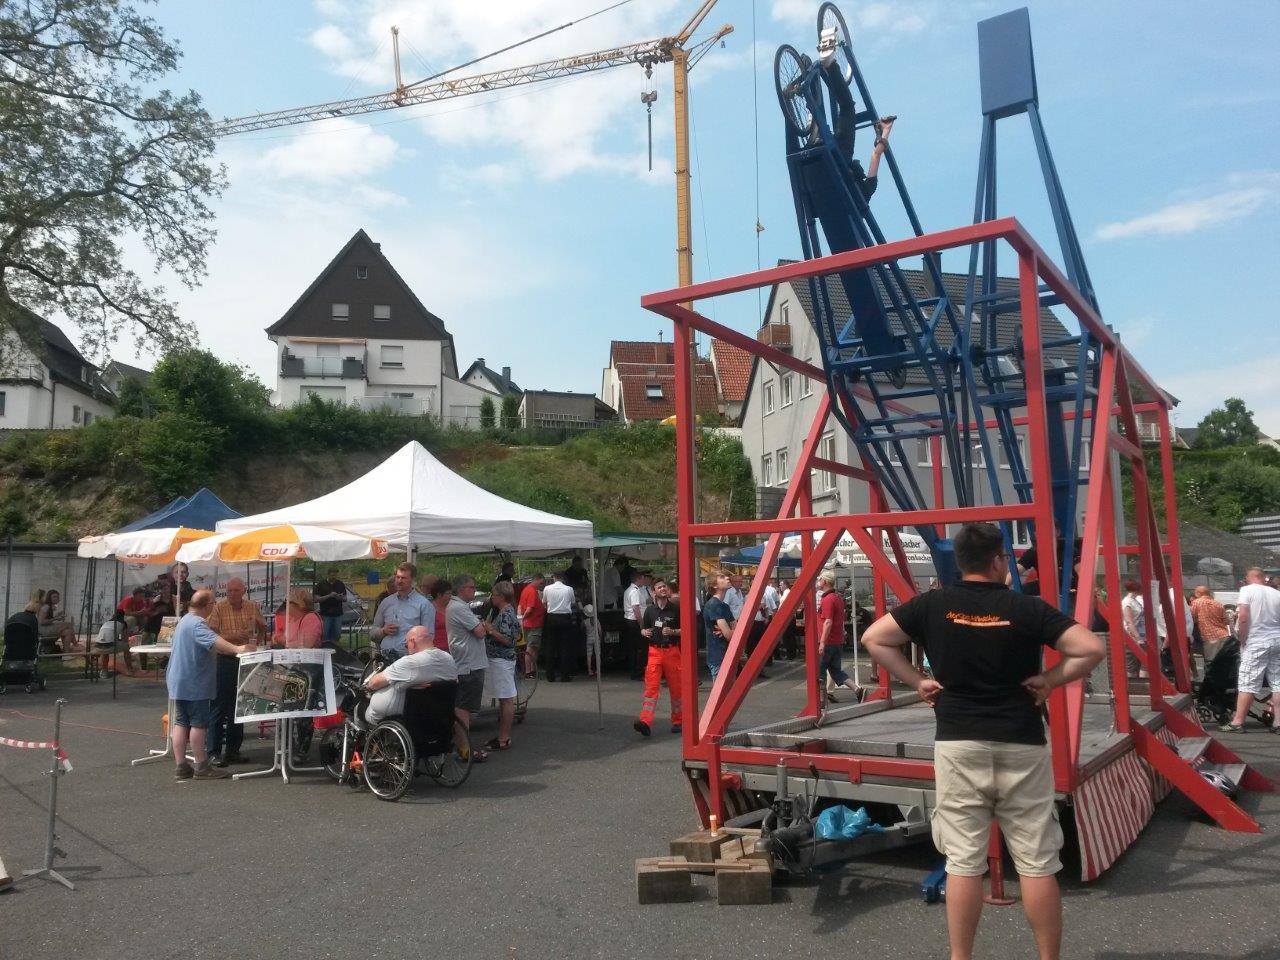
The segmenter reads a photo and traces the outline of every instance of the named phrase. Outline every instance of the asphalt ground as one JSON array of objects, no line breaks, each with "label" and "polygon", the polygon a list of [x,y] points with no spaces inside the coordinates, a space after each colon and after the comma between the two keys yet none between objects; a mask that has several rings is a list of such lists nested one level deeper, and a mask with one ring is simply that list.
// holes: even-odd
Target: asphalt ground
[{"label": "asphalt ground", "polygon": [[[60,845],[68,854],[58,867],[78,885],[74,893],[40,880],[0,895],[0,957],[5,960],[151,958],[555,958],[748,958],[869,956],[906,959],[947,957],[944,908],[921,903],[917,887],[937,858],[930,848],[911,848],[860,861],[810,882],[777,886],[772,906],[718,907],[708,879],[692,904],[637,906],[632,861],[665,853],[668,839],[697,826],[679,767],[679,742],[661,723],[649,741],[631,731],[641,686],[613,678],[604,685],[604,730],[598,729],[594,683],[540,685],[511,751],[495,755],[455,792],[421,779],[401,803],[385,803],[307,773],[287,785],[277,779],[176,784],[168,762],[132,768],[128,761],[157,746],[165,696],[160,684],[124,679],[113,703],[109,685],[64,680],[45,694],[0,696],[0,736],[41,739],[50,736],[53,693],[67,697],[63,742],[75,769],[60,781]],[[1260,836],[1218,830],[1177,794],[1163,803],[1135,846],[1101,880],[1087,885],[1065,876],[1066,956],[1104,960],[1272,960],[1280,956],[1279,795],[1249,795],[1242,802],[1267,828]],[[11,873],[39,865],[43,856],[47,754],[0,747],[0,854]],[[988,907],[979,934],[979,956],[1007,958],[1035,956],[1021,911]],[[778,719],[800,702],[802,677],[793,669],[778,670],[749,697],[743,721]],[[1280,738],[1255,729],[1231,742],[1270,775],[1280,777]],[[270,744],[250,733],[245,749],[265,767]],[[492,720],[477,725],[481,738],[491,736]]]}]

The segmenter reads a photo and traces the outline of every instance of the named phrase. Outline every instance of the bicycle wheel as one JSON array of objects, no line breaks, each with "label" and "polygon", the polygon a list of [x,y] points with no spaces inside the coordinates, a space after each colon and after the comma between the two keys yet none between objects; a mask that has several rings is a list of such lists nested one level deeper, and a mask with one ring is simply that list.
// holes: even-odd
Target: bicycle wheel
[{"label": "bicycle wheel", "polygon": [[845,19],[834,3],[826,2],[818,9],[817,28],[820,45],[825,31],[831,31],[831,41],[834,45],[833,55],[839,66],[841,75],[847,84],[853,77],[853,66],[848,53],[851,48],[850,34]]},{"label": "bicycle wheel", "polygon": [[515,682],[516,690],[516,707],[517,711],[523,711],[536,690],[538,683],[537,675],[527,679],[523,674],[517,671]]},{"label": "bicycle wheel", "polygon": [[415,759],[413,744],[407,729],[398,721],[385,721],[373,729],[366,738],[362,766],[365,781],[371,791],[382,800],[393,801],[400,799],[408,790],[413,778]]},{"label": "bicycle wheel", "polygon": [[[468,749],[465,758],[460,756],[452,746],[446,753],[426,759],[426,769],[429,776],[440,785],[456,789],[469,777],[472,765],[472,749]],[[455,717],[454,724],[454,732],[465,737],[466,731]]]},{"label": "bicycle wheel", "polygon": [[341,782],[346,771],[346,757],[344,756],[343,727],[337,727],[325,730],[322,735],[317,748],[320,762],[328,774],[336,781]]},{"label": "bicycle wheel", "polygon": [[792,46],[784,44],[778,50],[775,56],[775,83],[780,104],[788,125],[797,136],[806,137],[810,132],[813,121],[802,87],[802,83],[810,62]]}]

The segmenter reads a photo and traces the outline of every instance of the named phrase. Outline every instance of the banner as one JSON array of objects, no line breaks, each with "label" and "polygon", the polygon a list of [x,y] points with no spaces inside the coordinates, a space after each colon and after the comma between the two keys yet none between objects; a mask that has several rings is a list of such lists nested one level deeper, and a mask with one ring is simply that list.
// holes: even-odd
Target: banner
[{"label": "banner", "polygon": [[332,665],[332,651],[327,649],[278,649],[239,655],[235,716],[237,723],[305,717],[325,716],[335,712],[336,702]]}]

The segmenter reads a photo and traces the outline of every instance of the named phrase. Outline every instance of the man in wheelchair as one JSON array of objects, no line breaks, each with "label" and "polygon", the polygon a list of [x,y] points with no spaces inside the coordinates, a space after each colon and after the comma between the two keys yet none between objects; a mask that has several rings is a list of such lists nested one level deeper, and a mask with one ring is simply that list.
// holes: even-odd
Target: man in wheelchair
[{"label": "man in wheelchair", "polygon": [[420,625],[411,628],[406,635],[407,653],[364,681],[364,688],[372,695],[356,707],[356,717],[371,727],[389,719],[398,719],[408,729],[420,758],[443,752],[452,736],[453,709],[457,691],[457,669],[451,654],[435,647],[429,629]]}]

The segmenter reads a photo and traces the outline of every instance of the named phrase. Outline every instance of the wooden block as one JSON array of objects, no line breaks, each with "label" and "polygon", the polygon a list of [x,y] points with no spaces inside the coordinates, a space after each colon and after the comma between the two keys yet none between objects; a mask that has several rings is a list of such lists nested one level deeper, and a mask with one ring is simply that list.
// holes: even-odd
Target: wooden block
[{"label": "wooden block", "polygon": [[721,848],[721,860],[727,862],[734,862],[755,860],[768,861],[771,857],[766,850],[757,848],[757,838],[740,836]]},{"label": "wooden block", "polygon": [[720,858],[719,854],[722,847],[733,839],[731,835],[722,831],[713,836],[710,831],[702,830],[678,838],[670,842],[670,851],[673,856],[682,856],[692,863],[711,863]]},{"label": "wooden block", "polygon": [[691,875],[686,863],[681,870],[681,865],[667,858],[644,858],[636,860],[636,878],[638,901],[640,905],[662,903],[687,902],[693,898]]},{"label": "wooden block", "polygon": [[717,897],[719,905],[749,905],[768,904],[772,902],[772,871],[767,863],[752,861],[747,869],[723,870],[716,873]]}]

